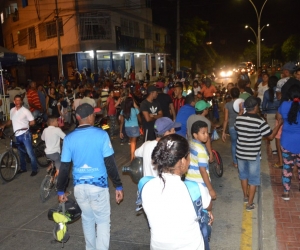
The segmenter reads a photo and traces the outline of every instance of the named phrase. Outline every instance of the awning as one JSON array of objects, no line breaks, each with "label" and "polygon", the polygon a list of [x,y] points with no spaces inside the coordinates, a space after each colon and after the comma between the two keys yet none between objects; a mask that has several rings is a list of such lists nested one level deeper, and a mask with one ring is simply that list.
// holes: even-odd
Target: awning
[{"label": "awning", "polygon": [[0,60],[2,67],[14,66],[26,63],[26,58],[23,56],[17,53],[10,51],[9,50],[5,48],[0,46]]}]

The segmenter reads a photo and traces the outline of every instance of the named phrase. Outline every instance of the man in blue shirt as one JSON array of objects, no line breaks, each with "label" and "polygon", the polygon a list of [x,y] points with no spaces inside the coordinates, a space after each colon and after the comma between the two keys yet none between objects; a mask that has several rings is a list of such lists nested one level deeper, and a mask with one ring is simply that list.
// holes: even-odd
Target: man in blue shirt
[{"label": "man in blue shirt", "polygon": [[187,138],[187,127],[186,127],[189,116],[195,114],[195,96],[192,94],[188,95],[187,95],[185,99],[185,105],[181,107],[176,117],[176,122],[181,123],[181,127],[177,129],[176,130],[176,134],[178,134],[184,137],[185,138]]},{"label": "man in blue shirt", "polygon": [[116,202],[119,203],[123,200],[123,190],[121,181],[119,176],[114,157],[114,152],[108,134],[103,130],[93,126],[95,121],[94,108],[90,105],[85,103],[77,107],[76,112],[76,117],[79,122],[79,127],[65,137],[63,147],[61,159],[61,165],[57,183],[58,197],[60,202],[65,202],[67,198],[64,192],[68,179],[69,168],[72,160],[73,164],[74,196],[82,211],[82,224],[86,245],[86,249],[109,249],[110,231],[110,201],[108,187],[108,174],[111,178],[113,183],[116,188]]}]

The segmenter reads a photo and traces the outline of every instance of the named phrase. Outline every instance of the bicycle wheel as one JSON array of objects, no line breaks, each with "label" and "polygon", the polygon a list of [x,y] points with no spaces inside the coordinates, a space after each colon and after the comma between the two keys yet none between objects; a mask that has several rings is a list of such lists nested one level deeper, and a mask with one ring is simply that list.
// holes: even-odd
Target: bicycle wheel
[{"label": "bicycle wheel", "polygon": [[40,189],[40,197],[43,203],[44,202],[49,198],[51,192],[54,185],[53,179],[50,175],[46,175],[41,184]]},{"label": "bicycle wheel", "polygon": [[16,174],[19,167],[19,160],[16,154],[11,150],[12,151],[8,151],[3,154],[0,161],[0,172],[2,177],[5,181],[9,182],[13,180]]},{"label": "bicycle wheel", "polygon": [[218,178],[222,177],[223,173],[223,164],[222,159],[220,155],[217,151],[213,150],[214,160],[212,164],[213,171],[216,177]]},{"label": "bicycle wheel", "polygon": [[37,163],[38,163],[40,167],[47,167],[49,164],[49,162],[47,158],[44,149],[45,151],[46,146],[44,141],[42,141],[38,143],[36,147],[34,147],[34,152],[36,157]]}]

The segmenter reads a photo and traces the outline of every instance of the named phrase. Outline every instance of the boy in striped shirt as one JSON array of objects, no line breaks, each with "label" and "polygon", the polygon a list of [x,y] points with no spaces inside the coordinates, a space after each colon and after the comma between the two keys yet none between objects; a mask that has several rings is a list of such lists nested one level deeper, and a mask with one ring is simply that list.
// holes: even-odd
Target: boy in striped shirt
[{"label": "boy in striped shirt", "polygon": [[236,155],[238,162],[239,176],[244,196],[244,203],[247,203],[246,208],[247,211],[251,211],[255,208],[255,204],[253,202],[256,190],[256,186],[260,186],[260,158],[261,144],[262,136],[271,141],[274,138],[282,124],[282,119],[280,120],[278,125],[272,131],[266,121],[257,114],[259,110],[260,103],[258,98],[251,96],[245,100],[244,105],[247,113],[237,116],[235,126],[238,136],[236,150]]},{"label": "boy in striped shirt", "polygon": [[205,144],[209,138],[208,129],[208,124],[202,121],[197,121],[192,124],[191,132],[193,139],[189,141],[190,145],[190,165],[186,177],[187,180],[194,181],[198,183],[200,188],[204,208],[208,208],[211,198],[216,200],[216,193],[213,188],[211,184],[209,172],[209,155],[206,148]]}]

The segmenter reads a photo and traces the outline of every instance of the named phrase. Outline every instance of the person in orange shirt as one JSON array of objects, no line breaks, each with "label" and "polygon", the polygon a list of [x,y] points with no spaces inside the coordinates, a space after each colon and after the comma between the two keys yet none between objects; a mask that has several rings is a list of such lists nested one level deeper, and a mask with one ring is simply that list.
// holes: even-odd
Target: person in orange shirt
[{"label": "person in orange shirt", "polygon": [[204,98],[207,99],[212,98],[214,94],[215,93],[217,92],[216,88],[211,83],[211,79],[207,77],[206,77],[201,81],[205,84],[204,85],[201,89],[201,93],[202,93]]},{"label": "person in orange shirt", "polygon": [[30,84],[30,88],[27,92],[27,97],[30,109],[31,112],[34,118],[38,118],[37,117],[40,113],[44,112],[43,108],[42,108],[40,100],[38,94],[36,86],[36,82],[32,81]]}]

